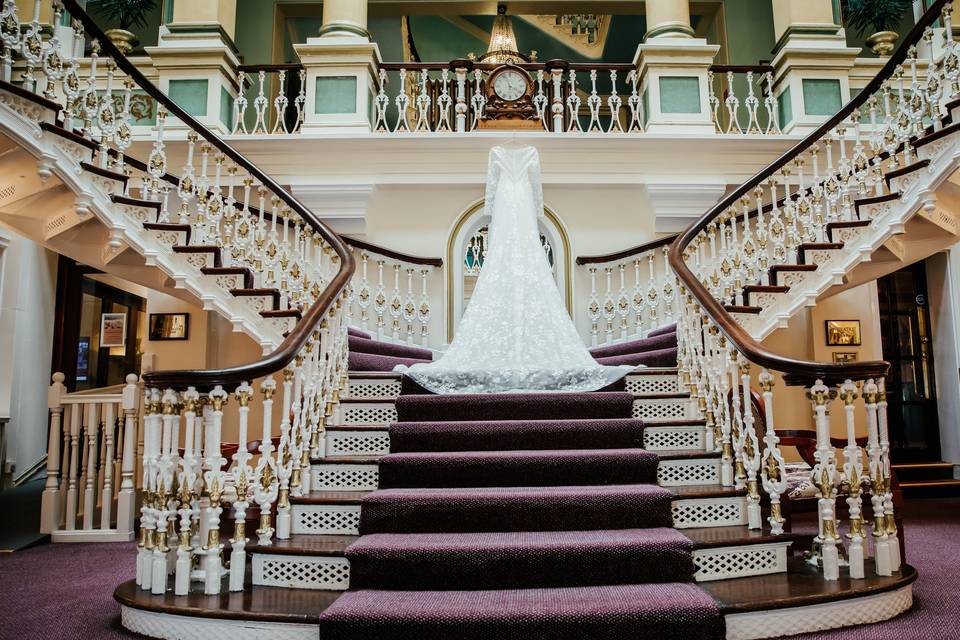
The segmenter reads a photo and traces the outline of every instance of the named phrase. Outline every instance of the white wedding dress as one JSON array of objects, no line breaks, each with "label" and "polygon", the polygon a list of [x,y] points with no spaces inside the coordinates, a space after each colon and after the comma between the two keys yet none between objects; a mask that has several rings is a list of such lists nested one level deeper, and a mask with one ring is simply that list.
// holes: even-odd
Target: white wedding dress
[{"label": "white wedding dress", "polygon": [[636,367],[599,365],[589,353],[568,314],[541,243],[537,222],[543,211],[543,199],[538,152],[534,147],[511,148],[495,147],[490,151],[484,211],[489,215],[489,249],[473,293],[451,343],[440,359],[435,362],[396,367],[430,391],[441,394],[546,391],[594,391],[619,380]]}]

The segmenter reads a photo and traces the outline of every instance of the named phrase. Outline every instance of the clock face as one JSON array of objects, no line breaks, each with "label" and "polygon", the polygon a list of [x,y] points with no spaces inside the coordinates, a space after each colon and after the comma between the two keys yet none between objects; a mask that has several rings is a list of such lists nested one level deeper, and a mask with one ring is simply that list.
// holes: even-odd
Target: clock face
[{"label": "clock face", "polygon": [[497,96],[506,101],[514,101],[523,96],[527,88],[527,83],[521,72],[512,69],[508,69],[498,74],[493,83],[493,89]]}]

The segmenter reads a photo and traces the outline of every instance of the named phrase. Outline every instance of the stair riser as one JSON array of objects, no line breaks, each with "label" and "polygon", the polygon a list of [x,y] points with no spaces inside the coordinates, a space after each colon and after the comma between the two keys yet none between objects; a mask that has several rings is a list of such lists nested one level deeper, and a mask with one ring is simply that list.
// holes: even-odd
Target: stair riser
[{"label": "stair riser", "polygon": [[[351,377],[345,396],[358,399],[393,399],[399,396],[401,386],[399,380],[386,380],[374,378]],[[627,392],[637,394],[654,394],[675,393],[679,392],[678,380],[676,375],[628,375],[625,382]]]},{"label": "stair riser", "polygon": [[[317,491],[372,491],[378,488],[379,473],[377,464],[325,464],[321,463],[311,466],[311,489]],[[720,483],[720,460],[711,458],[685,460],[663,460],[659,462],[657,473],[657,483],[662,486],[715,485]]]},{"label": "stair riser", "polygon": [[[347,590],[350,586],[350,561],[341,556],[288,554],[270,554],[254,552],[251,556],[253,585],[300,589]],[[694,579],[698,582],[703,582],[786,572],[788,552],[791,541],[702,549],[693,551],[693,559],[697,569]]]},{"label": "stair riser", "polygon": [[[368,455],[387,455],[390,451],[390,436],[388,431],[338,431],[327,431],[325,435],[325,456]],[[645,428],[645,441],[644,448],[651,451],[666,450],[705,451],[705,430],[703,426],[680,427],[660,427],[653,426]]]},{"label": "stair riser", "polygon": [[[340,415],[337,426],[362,425],[386,425],[398,420],[398,415],[393,402],[350,402],[340,404]],[[631,417],[641,419],[653,424],[659,421],[667,421],[689,419],[695,418],[691,406],[691,401],[687,398],[665,399],[640,399],[634,401]]]},{"label": "stair riser", "polygon": [[[746,501],[745,497],[721,497],[719,498],[687,498],[674,500],[672,504],[674,527],[678,529],[704,527],[745,526],[747,522]],[[359,535],[360,505],[328,505],[294,504],[292,508],[292,534],[302,534]]]}]

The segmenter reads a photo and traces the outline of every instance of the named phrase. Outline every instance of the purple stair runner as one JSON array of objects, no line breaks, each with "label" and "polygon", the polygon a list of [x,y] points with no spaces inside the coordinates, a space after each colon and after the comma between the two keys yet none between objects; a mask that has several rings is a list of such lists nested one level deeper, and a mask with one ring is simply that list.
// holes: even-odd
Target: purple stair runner
[{"label": "purple stair runner", "polygon": [[364,590],[347,592],[320,615],[320,637],[347,640],[640,640],[655,638],[659,640],[722,640],[724,628],[717,606],[708,594],[691,584],[681,583],[632,585],[550,589],[483,591],[382,591]]},{"label": "purple stair runner", "polygon": [[606,365],[628,365],[654,367],[673,367],[677,366],[677,348],[674,347],[638,353],[594,358],[598,363]]},{"label": "purple stair runner", "polygon": [[464,422],[412,422],[394,423],[389,427],[391,452],[470,451],[509,450],[626,448],[643,447],[643,422],[636,419],[582,419],[576,420],[480,421]]},{"label": "purple stair runner", "polygon": [[348,369],[351,371],[393,371],[397,365],[404,365],[408,366],[422,362],[429,362],[426,360],[357,352],[351,351],[348,355]]},{"label": "purple stair runner", "polygon": [[630,418],[632,409],[633,395],[625,392],[594,392],[590,393],[521,393],[499,394],[431,395],[402,395],[396,399],[396,407],[400,422],[450,421],[463,420],[528,420],[551,419]]},{"label": "purple stair runner", "polygon": [[372,335],[368,332],[358,328],[354,327],[348,327],[347,330],[348,336],[360,337],[368,339],[372,339]]},{"label": "purple stair runner", "polygon": [[671,324],[655,329],[651,330],[647,335],[648,338],[657,336],[669,333],[676,333],[677,328],[677,324]]},{"label": "purple stair runner", "polygon": [[427,487],[543,487],[574,485],[604,485],[656,483],[658,455],[641,449],[627,449],[451,452],[418,452],[390,454],[379,460],[379,485],[380,489]]},{"label": "purple stair runner", "polygon": [[500,589],[628,584],[691,581],[694,570],[691,541],[673,528],[597,531],[427,534],[380,534],[364,536],[347,548],[345,555],[350,560],[350,588],[441,590],[453,586],[459,589]]},{"label": "purple stair runner", "polygon": [[360,529],[361,535],[376,533],[413,533],[537,531],[555,531],[671,527],[671,491],[655,485],[640,484],[634,485],[543,487],[410,489],[391,489],[374,491],[362,499]]},{"label": "purple stair runner", "polygon": [[433,359],[433,353],[426,349],[399,344],[390,343],[356,336],[348,336],[349,350],[352,352],[359,352],[377,355],[383,355],[429,361]]},{"label": "purple stair runner", "polygon": [[674,332],[665,334],[608,346],[594,348],[589,351],[594,358],[640,353],[663,349],[675,348],[677,345],[677,337]]}]

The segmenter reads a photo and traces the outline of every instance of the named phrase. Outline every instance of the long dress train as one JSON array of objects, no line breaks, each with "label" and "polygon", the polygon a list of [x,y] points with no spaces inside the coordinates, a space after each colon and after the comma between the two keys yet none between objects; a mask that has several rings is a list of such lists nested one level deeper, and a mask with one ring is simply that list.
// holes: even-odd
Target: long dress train
[{"label": "long dress train", "polygon": [[489,249],[472,295],[452,342],[438,361],[395,368],[409,376],[435,394],[548,391],[594,391],[619,380],[636,367],[599,365],[589,353],[566,309],[541,243],[537,222],[544,209],[538,152],[532,147],[513,148],[495,147],[490,151],[486,189],[485,212],[490,216]]}]

